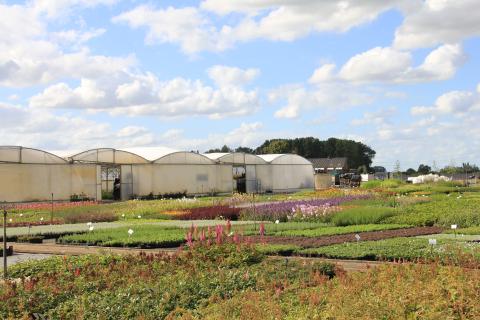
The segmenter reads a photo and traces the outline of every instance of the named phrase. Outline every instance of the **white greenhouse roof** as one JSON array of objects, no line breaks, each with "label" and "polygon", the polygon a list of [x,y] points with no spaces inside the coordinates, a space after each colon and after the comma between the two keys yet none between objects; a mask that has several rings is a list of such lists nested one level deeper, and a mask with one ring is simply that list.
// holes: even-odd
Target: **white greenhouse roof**
[{"label": "white greenhouse roof", "polygon": [[248,164],[311,164],[308,160],[300,156],[293,154],[274,154],[256,155],[244,153],[217,153],[201,154],[185,151],[178,151],[170,148],[162,147],[140,147],[119,149],[109,148],[99,148],[82,151],[59,151],[52,153],[32,148],[16,146],[0,146],[0,163],[21,163],[44,164],[60,164],[69,162],[92,163],[137,164],[153,163],[162,164],[213,164],[216,162],[228,164],[237,164],[241,165]]},{"label": "white greenhouse roof", "polygon": [[18,146],[0,146],[0,162],[7,163],[18,163],[41,164],[59,164],[66,163],[66,160],[56,155],[49,152],[37,149]]},{"label": "white greenhouse roof", "polygon": [[300,165],[312,165],[310,161],[305,158],[295,154],[264,154],[266,155],[262,155],[258,156],[260,157],[269,163],[274,164],[279,164]]}]

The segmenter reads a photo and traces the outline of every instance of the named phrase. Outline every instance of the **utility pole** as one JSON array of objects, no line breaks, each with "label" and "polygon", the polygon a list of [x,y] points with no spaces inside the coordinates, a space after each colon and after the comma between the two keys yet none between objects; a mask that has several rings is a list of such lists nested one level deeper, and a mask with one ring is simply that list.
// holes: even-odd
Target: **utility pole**
[{"label": "utility pole", "polygon": [[3,278],[6,279],[7,279],[7,235],[6,231],[7,225],[7,211],[5,207],[3,209]]},{"label": "utility pole", "polygon": [[55,194],[51,193],[51,209],[50,224],[53,224],[54,208],[54,195]]}]

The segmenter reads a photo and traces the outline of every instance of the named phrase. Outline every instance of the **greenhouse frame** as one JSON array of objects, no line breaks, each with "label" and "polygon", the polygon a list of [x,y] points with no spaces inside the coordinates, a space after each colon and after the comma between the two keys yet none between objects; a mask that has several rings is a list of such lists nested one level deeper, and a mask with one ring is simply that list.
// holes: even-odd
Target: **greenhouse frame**
[{"label": "greenhouse frame", "polygon": [[190,195],[225,194],[236,192],[261,193],[285,193],[314,188],[314,172],[311,162],[300,156],[292,154],[255,155],[242,153],[218,153],[202,154],[184,151],[166,152],[159,148],[137,148],[119,150],[111,148],[100,148],[88,150],[64,157],[42,150],[17,146],[0,146],[0,201],[13,202],[56,200],[68,200],[77,195],[90,199],[99,200],[105,199],[105,195],[112,191],[115,179],[119,179],[121,201],[151,194],[156,195],[183,193]]}]

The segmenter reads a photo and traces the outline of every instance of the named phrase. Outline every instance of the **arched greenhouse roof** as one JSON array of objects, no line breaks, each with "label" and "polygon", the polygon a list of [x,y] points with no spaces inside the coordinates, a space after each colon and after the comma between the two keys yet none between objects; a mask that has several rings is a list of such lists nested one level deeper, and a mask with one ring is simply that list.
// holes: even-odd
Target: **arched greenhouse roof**
[{"label": "arched greenhouse roof", "polygon": [[263,155],[258,155],[267,162],[271,164],[278,164],[299,165],[312,165],[312,163],[308,160],[303,157],[300,156],[295,154],[267,154]]},{"label": "arched greenhouse roof", "polygon": [[248,164],[266,164],[266,161],[260,157],[256,155],[244,153],[239,153],[235,152],[233,153],[215,153],[203,154],[207,157],[213,160],[215,160],[221,163],[234,164],[239,164],[243,165]]},{"label": "arched greenhouse roof", "polygon": [[176,151],[178,152],[173,152],[162,156],[154,161],[154,163],[159,164],[215,164],[215,161],[209,158],[204,155],[192,152],[182,151]]},{"label": "arched greenhouse roof", "polygon": [[149,163],[149,161],[143,157],[135,153],[129,151],[119,150],[111,148],[98,148],[89,150],[67,157],[68,160],[72,162],[91,163],[101,163],[124,164],[134,164]]},{"label": "arched greenhouse roof", "polygon": [[0,146],[0,163],[14,163],[37,164],[63,164],[67,162],[66,160],[56,155],[49,152],[37,149],[18,146]]}]

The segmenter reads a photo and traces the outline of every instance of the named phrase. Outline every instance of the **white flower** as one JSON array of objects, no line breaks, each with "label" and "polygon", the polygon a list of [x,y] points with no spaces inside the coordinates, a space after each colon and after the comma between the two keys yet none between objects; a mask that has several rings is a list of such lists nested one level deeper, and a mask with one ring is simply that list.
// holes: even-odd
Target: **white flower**
[{"label": "white flower", "polygon": [[120,215],[123,217],[125,217],[125,214]]},{"label": "white flower", "polygon": [[141,219],[141,217],[142,216],[138,215],[138,219]]},{"label": "white flower", "polygon": [[130,236],[135,232],[131,229],[129,229],[128,232],[128,233]]},{"label": "white flower", "polygon": [[45,219],[42,217],[41,216],[40,221],[43,221]]},{"label": "white flower", "polygon": [[92,226],[92,222],[87,222],[87,226]]},{"label": "white flower", "polygon": [[94,230],[94,226],[93,225],[89,227],[89,231],[93,231]]},{"label": "white flower", "polygon": [[23,213],[22,214],[21,212],[20,217],[23,217]]},{"label": "white flower", "polygon": [[278,220],[276,220],[275,223],[278,224],[281,222]]}]

